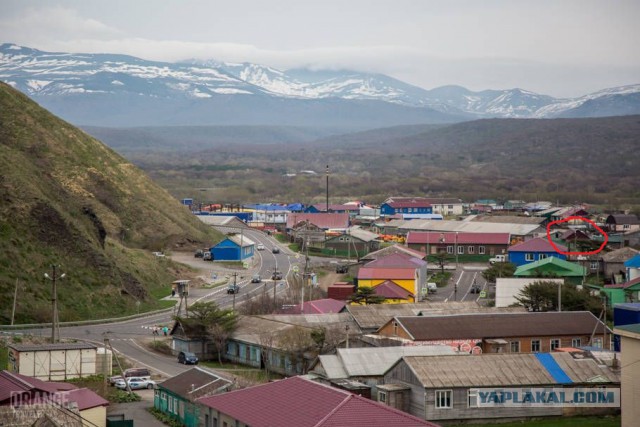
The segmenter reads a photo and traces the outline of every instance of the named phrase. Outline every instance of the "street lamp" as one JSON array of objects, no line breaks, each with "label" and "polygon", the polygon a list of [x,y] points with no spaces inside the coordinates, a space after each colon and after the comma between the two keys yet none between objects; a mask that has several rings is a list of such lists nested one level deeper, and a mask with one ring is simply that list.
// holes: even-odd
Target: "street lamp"
[{"label": "street lamp", "polygon": [[456,230],[455,235],[455,248],[456,264],[456,268],[458,268],[458,233]]},{"label": "street lamp", "polygon": [[[56,280],[64,278],[67,274],[63,273],[58,277],[56,269],[58,266],[52,264],[52,276],[50,276],[46,273],[44,273],[44,277],[52,281],[52,334],[51,339],[52,343],[57,342],[56,337],[56,330],[58,327],[58,320],[57,297],[57,291]],[[59,338],[59,330],[58,332],[58,340]]]}]

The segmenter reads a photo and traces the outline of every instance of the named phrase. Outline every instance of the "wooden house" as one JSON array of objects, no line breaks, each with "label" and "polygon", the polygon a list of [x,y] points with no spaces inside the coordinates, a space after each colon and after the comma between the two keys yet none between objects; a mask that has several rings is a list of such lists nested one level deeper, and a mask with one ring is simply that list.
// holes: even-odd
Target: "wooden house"
[{"label": "wooden house", "polygon": [[384,376],[384,387],[379,387],[377,399],[390,405],[403,405],[411,414],[431,420],[450,423],[475,422],[505,422],[511,419],[520,419],[583,414],[616,414],[620,407],[620,379],[612,370],[598,365],[593,359],[575,359],[566,352],[530,354],[485,354],[466,357],[452,356],[404,356]]},{"label": "wooden house", "polygon": [[603,323],[590,312],[541,312],[507,313],[475,313],[456,315],[428,316],[395,317],[382,326],[378,331],[379,336],[396,337],[403,340],[408,345],[448,344],[459,350],[476,354],[483,353],[508,353],[549,352],[561,347],[580,347],[586,345],[609,349],[609,341],[605,338],[612,333]]}]

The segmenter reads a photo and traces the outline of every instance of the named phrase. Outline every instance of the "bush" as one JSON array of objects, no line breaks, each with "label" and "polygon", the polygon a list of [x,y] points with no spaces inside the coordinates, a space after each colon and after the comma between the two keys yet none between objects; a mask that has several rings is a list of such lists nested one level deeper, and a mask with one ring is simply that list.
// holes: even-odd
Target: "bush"
[{"label": "bush", "polygon": [[125,391],[117,389],[114,393],[111,393],[109,397],[112,402],[118,403],[122,403],[137,402],[141,400],[141,397],[137,394],[133,392],[129,393]]},{"label": "bush", "polygon": [[154,407],[148,408],[147,410],[153,415],[160,421],[165,424],[171,427],[182,427],[183,425],[181,422],[173,418]]}]

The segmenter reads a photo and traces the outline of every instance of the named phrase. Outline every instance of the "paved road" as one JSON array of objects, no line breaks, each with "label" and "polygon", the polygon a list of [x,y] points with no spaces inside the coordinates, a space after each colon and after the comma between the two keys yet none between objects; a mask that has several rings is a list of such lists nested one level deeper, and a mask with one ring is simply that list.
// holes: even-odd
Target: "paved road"
[{"label": "paved road", "polygon": [[[237,295],[227,293],[227,287],[223,285],[213,288],[190,288],[187,301],[190,305],[197,301],[215,301],[224,308],[239,304],[246,299],[267,291],[272,292],[275,283],[277,293],[285,292],[288,286],[287,279],[293,272],[293,265],[299,265],[305,261],[302,257],[296,258],[294,253],[271,237],[259,231],[249,230],[244,233],[251,239],[264,245],[266,249],[262,251],[256,251],[256,257],[249,270],[239,270],[235,279],[241,290]],[[147,366],[157,374],[167,378],[190,368],[177,363],[174,356],[166,356],[148,350],[143,343],[154,339],[152,332],[154,325],[172,325],[172,317],[177,311],[177,307],[172,310],[127,321],[95,325],[60,327],[60,337],[82,340],[100,344],[108,337],[113,348],[119,353],[123,354],[137,366]],[[177,254],[175,259],[188,261],[188,265],[197,266],[201,265],[203,276],[211,278],[211,272],[232,277],[233,270],[224,268],[214,263],[210,263],[194,258],[192,254]],[[50,328],[40,329],[22,330],[19,332],[46,337],[50,336]],[[284,274],[283,280],[275,281],[270,280],[272,273],[276,268]],[[259,273],[263,278],[270,279],[260,283],[249,283],[254,273]],[[271,252],[273,246],[281,249],[279,255]],[[165,338],[161,336],[156,339]]]},{"label": "paved road", "polygon": [[488,291],[489,286],[487,282],[482,276],[482,271],[489,267],[483,265],[479,265],[459,264],[459,267],[453,271],[453,275],[446,287],[438,288],[437,292],[429,296],[430,301],[480,301],[480,293],[470,293],[471,288],[474,283],[480,286],[480,290]]}]

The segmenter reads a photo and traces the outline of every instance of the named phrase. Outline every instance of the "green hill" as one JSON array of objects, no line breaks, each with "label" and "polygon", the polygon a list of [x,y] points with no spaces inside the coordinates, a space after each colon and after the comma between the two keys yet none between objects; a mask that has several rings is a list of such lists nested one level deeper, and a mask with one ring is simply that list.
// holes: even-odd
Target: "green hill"
[{"label": "green hill", "polygon": [[103,317],[135,311],[140,300],[140,309],[158,307],[157,296],[168,293],[170,283],[179,273],[180,266],[153,256],[150,251],[199,246],[219,241],[221,236],[203,225],[171,196],[125,159],[89,135],[54,116],[6,84],[0,83],[0,255],[0,323],[7,323],[11,315],[14,285],[19,282],[16,315],[16,323],[50,321],[51,283],[43,277],[45,272],[51,273],[51,265],[56,264],[67,276],[57,284],[61,321]]}]

